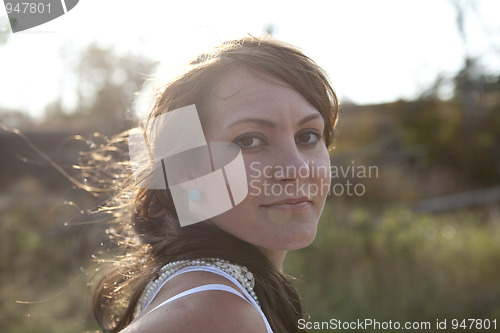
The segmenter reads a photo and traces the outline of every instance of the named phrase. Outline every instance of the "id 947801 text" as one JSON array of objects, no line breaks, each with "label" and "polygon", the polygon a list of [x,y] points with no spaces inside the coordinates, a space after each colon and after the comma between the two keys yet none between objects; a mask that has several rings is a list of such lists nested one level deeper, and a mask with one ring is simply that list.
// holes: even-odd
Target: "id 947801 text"
[{"label": "id 947801 text", "polygon": [[35,2],[25,2],[13,4],[9,2],[5,2],[5,7],[8,14],[12,13],[35,14],[51,13],[51,3]]}]

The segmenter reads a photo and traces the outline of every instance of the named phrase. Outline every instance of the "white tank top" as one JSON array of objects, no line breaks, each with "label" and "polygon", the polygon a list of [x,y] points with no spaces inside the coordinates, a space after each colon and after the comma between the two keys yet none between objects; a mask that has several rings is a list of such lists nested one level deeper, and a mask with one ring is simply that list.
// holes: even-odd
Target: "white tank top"
[{"label": "white tank top", "polygon": [[[240,283],[229,274],[215,267],[201,266],[189,266],[181,269],[166,279],[151,297],[149,303],[144,307],[143,311],[146,311],[144,317],[161,307],[171,302],[183,297],[200,292],[213,290],[229,292],[242,298],[252,305],[259,313],[264,321],[268,333],[273,333],[273,332],[265,315],[254,299]],[[208,284],[189,289],[170,298],[164,301],[159,305],[148,311],[145,310],[156,297],[158,293],[166,283],[173,278],[181,274],[194,271],[200,271],[209,272],[220,275],[230,281],[239,288],[239,292],[235,288],[221,284]]]}]

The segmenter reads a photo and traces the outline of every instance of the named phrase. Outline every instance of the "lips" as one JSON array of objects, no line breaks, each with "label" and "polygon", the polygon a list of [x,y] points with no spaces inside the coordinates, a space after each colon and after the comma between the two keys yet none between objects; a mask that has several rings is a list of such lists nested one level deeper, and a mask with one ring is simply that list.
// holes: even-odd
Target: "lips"
[{"label": "lips", "polygon": [[266,208],[278,209],[297,210],[301,210],[309,208],[312,204],[311,200],[310,200],[306,197],[301,197],[297,198],[289,198],[282,200],[276,201],[269,204],[263,205],[262,206]]}]

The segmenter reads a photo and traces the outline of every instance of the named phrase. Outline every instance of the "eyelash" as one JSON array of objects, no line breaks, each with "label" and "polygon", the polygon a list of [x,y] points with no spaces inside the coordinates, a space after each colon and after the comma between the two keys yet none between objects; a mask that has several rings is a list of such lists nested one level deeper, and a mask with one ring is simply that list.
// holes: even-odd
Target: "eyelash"
[{"label": "eyelash", "polygon": [[321,139],[322,137],[318,131],[316,130],[307,130],[303,131],[296,136],[296,143],[299,136],[310,134],[308,135],[314,135],[315,139],[314,142],[309,143],[305,143],[299,142],[298,143],[305,145],[314,145],[318,143]]},{"label": "eyelash", "polygon": [[[247,133],[237,137],[233,142],[239,146],[243,149],[255,149],[264,145],[268,143],[264,140],[260,134],[254,133]],[[322,137],[318,130],[305,130],[298,133],[295,137],[295,142],[302,145],[314,145],[321,141]],[[241,144],[241,141],[245,139],[256,139],[262,142],[256,146],[245,146]],[[313,142],[309,142],[305,143],[299,141],[298,138],[303,135],[313,135],[315,138]]]},{"label": "eyelash", "polygon": [[247,133],[237,137],[233,142],[239,146],[243,149],[254,149],[259,147],[263,145],[263,144],[258,145],[260,146],[252,147],[248,146],[244,146],[239,143],[240,142],[245,139],[257,139],[264,143],[265,144],[267,144],[263,138],[262,139],[261,135],[254,133]]}]

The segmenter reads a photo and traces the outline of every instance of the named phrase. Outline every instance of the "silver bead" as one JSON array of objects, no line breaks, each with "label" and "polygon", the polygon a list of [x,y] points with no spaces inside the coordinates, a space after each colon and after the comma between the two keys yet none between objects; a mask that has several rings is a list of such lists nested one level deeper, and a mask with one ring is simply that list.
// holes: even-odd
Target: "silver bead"
[{"label": "silver bead", "polygon": [[228,261],[215,258],[201,258],[203,259],[189,260],[182,260],[168,263],[161,268],[159,272],[161,273],[158,278],[150,282],[146,287],[142,297],[138,302],[135,313],[136,315],[141,311],[152,301],[151,297],[156,294],[157,294],[160,288],[165,282],[171,276],[181,269],[190,266],[202,266],[213,267],[222,270],[237,280],[258,304],[259,304],[258,299],[253,288],[255,284],[253,274],[249,271],[247,267],[233,264]]}]

